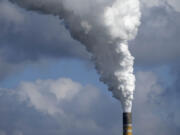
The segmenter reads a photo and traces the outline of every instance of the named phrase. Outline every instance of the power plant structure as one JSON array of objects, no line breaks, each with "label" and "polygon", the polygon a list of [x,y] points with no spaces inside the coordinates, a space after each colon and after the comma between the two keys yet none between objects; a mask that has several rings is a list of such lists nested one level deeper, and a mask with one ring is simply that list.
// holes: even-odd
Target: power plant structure
[{"label": "power plant structure", "polygon": [[123,135],[132,135],[132,113],[128,112],[124,112],[123,115]]}]

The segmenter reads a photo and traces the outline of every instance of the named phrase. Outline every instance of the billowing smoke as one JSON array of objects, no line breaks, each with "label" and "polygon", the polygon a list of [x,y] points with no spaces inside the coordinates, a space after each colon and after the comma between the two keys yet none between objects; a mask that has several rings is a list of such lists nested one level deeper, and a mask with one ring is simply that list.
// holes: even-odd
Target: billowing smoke
[{"label": "billowing smoke", "polygon": [[68,30],[73,38],[74,39],[82,43],[92,55],[92,59],[95,64],[97,71],[100,75],[100,80],[105,83],[112,92],[114,97],[121,101],[123,108],[124,112],[131,112],[132,102],[133,98],[133,94],[135,87],[135,77],[133,73],[133,69],[134,57],[130,53],[128,46],[128,40],[132,40],[135,37],[138,30],[138,26],[140,25],[140,17],[139,0],[9,0],[28,10],[36,11],[40,13],[52,15],[57,16],[61,19],[61,21]]}]

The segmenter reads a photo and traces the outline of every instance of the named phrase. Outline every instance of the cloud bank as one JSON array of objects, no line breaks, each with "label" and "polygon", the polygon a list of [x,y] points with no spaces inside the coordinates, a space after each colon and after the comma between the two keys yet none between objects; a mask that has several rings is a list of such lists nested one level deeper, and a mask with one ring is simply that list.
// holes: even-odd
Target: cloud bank
[{"label": "cloud bank", "polygon": [[[117,102],[110,102],[111,97],[102,93],[101,90],[91,85],[86,86],[67,78],[60,78],[56,80],[38,80],[34,82],[22,82],[16,89],[16,91],[8,89],[1,89],[0,108],[1,106],[0,117],[5,123],[0,123],[0,129],[3,129],[1,133],[11,134],[17,131],[23,134],[47,134],[49,133],[66,135],[77,134],[95,134],[99,135],[102,134],[109,135],[110,133],[117,135],[121,132],[121,110],[116,107],[121,105]],[[164,135],[175,134],[179,133],[180,120],[178,115],[180,111],[178,107],[180,104],[174,104],[175,100],[173,94],[177,94],[171,90],[172,97],[169,97],[169,93],[167,94],[168,89],[164,89],[163,85],[160,85],[158,81],[158,76],[152,72],[139,72],[135,74],[137,79],[136,85],[138,90],[135,94],[135,100],[133,109],[134,121],[134,134],[141,134],[146,131],[147,135],[152,135],[157,134]],[[2,127],[6,127],[10,127],[11,130]],[[3,113],[5,109],[8,113]],[[15,113],[10,118],[11,113]],[[11,123],[8,119],[12,119]],[[3,102],[6,102],[7,107]],[[167,108],[172,108],[168,110]]]}]

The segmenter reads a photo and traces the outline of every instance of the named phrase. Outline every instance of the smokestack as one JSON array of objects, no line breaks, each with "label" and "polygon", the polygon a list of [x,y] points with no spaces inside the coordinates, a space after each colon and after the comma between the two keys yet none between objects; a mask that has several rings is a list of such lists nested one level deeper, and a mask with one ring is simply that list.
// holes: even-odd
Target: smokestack
[{"label": "smokestack", "polygon": [[132,113],[126,112],[124,112],[123,115],[123,135],[132,135]]}]

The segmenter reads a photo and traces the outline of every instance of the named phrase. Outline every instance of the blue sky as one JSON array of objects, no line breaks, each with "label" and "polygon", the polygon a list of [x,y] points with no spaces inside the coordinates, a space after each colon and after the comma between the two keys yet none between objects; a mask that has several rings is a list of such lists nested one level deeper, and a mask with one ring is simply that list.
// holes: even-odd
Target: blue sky
[{"label": "blue sky", "polygon": [[[51,15],[45,15],[31,11],[27,11],[6,0],[0,0],[0,135],[69,135],[74,134],[80,135],[84,134],[89,135],[93,134],[98,135],[118,135],[122,133],[122,111],[120,102],[116,100],[108,90],[106,85],[99,81],[99,76],[94,68],[93,64],[90,60],[90,55],[83,46],[79,42],[72,39],[61,20]],[[133,131],[135,135],[141,134],[150,135],[167,135],[180,133],[180,108],[179,92],[180,84],[180,64],[179,60],[180,54],[180,37],[180,4],[178,0],[166,0],[162,1],[158,0],[141,0],[142,23],[137,36],[134,40],[130,41],[130,50],[135,58],[135,66],[136,85],[135,98],[133,104]]]}]

